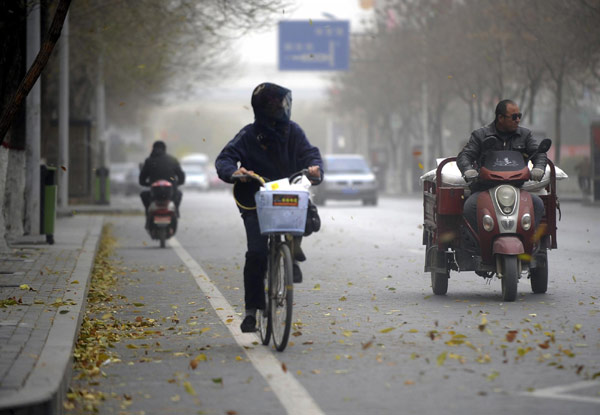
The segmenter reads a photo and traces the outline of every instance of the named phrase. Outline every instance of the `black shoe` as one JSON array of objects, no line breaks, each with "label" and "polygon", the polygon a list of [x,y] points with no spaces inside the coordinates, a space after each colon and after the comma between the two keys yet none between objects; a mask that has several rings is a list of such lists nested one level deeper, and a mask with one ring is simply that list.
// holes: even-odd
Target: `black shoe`
[{"label": "black shoe", "polygon": [[242,322],[240,327],[242,332],[245,333],[257,332],[256,324],[256,320],[255,316],[247,315]]},{"label": "black shoe", "polygon": [[295,243],[293,252],[294,258],[295,261],[302,262],[306,260],[306,257],[301,248],[299,243]]},{"label": "black shoe", "polygon": [[293,266],[293,282],[296,283],[301,283],[303,279],[302,273],[300,268],[298,264],[294,263]]}]

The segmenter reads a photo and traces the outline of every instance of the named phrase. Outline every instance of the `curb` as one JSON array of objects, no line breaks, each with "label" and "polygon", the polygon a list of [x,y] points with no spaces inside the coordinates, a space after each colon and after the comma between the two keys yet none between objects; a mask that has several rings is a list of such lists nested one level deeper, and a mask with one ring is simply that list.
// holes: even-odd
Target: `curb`
[{"label": "curb", "polygon": [[77,305],[69,306],[61,306],[57,311],[45,344],[39,357],[23,388],[9,398],[0,403],[0,414],[36,415],[40,414],[57,415],[63,413],[63,403],[72,373],[72,355],[87,301],[87,296],[91,272],[99,244],[104,218],[100,216],[94,220],[84,241],[74,269],[66,285],[70,286],[71,282],[78,280],[80,285],[83,289],[68,293]]}]

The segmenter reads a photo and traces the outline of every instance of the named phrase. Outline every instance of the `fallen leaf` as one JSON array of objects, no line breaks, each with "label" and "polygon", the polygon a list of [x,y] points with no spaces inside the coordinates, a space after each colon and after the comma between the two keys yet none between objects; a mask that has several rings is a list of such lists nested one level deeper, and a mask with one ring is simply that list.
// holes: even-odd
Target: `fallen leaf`
[{"label": "fallen leaf", "polygon": [[284,373],[287,373],[287,367],[285,363],[282,363],[281,366]]},{"label": "fallen leaf", "polygon": [[373,340],[370,341],[362,344],[362,350],[365,350],[371,347],[373,343]]},{"label": "fallen leaf", "polygon": [[513,342],[515,339],[518,332],[517,330],[510,330],[506,335],[506,340],[509,342]]},{"label": "fallen leaf", "polygon": [[493,381],[495,378],[499,376],[499,372],[495,371],[494,371],[488,375],[486,379],[489,381]]},{"label": "fallen leaf", "polygon": [[187,393],[193,396],[196,396],[196,392],[189,381],[185,381],[183,384],[185,389]]},{"label": "fallen leaf", "polygon": [[387,327],[389,328],[382,329],[378,332],[383,333],[388,333],[396,329],[394,328],[396,327]]},{"label": "fallen leaf", "polygon": [[437,365],[439,366],[443,365],[445,361],[447,356],[447,352],[444,352],[439,355],[438,354],[437,361]]}]

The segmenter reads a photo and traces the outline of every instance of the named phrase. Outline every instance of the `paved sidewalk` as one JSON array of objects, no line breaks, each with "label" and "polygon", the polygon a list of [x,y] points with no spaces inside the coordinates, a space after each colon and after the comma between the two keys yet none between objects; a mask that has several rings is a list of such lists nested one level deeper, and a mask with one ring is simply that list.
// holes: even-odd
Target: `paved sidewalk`
[{"label": "paved sidewalk", "polygon": [[23,238],[10,244],[11,253],[0,253],[0,414],[59,414],[63,412],[63,400],[70,381],[72,366],[72,353],[85,308],[90,276],[101,233],[105,215],[116,214],[143,214],[139,200],[134,198],[113,200],[109,206],[73,206],[58,212],[55,226],[54,245],[39,243],[46,238]]}]

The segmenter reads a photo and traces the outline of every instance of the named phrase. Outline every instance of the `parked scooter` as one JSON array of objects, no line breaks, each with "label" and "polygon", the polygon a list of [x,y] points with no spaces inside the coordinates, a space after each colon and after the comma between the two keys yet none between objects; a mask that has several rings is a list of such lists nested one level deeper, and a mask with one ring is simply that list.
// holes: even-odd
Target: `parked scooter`
[{"label": "parked scooter", "polygon": [[[548,278],[547,249],[556,248],[556,175],[553,163],[549,159],[550,179],[541,197],[546,211],[537,230],[534,225],[535,221],[533,203],[530,193],[520,187],[531,177],[527,163],[535,154],[525,161],[521,153],[514,151],[494,151],[489,154],[481,167],[478,180],[490,185],[489,190],[480,192],[477,203],[477,232],[462,215],[464,201],[467,197],[465,189],[442,186],[441,175],[443,165],[456,158],[448,158],[438,165],[436,183],[425,183],[424,194],[425,219],[423,241],[426,246],[425,271],[431,271],[432,292],[437,295],[446,295],[450,270],[463,271],[473,271],[485,278],[491,278],[495,275],[501,280],[503,301],[515,301],[517,294],[517,285],[522,273],[528,271],[533,293],[546,293]],[[539,145],[538,152],[547,152],[551,145],[551,140],[545,139]],[[494,138],[490,138],[482,144],[488,148],[492,147]]]},{"label": "parked scooter", "polygon": [[160,247],[164,249],[166,240],[175,234],[177,227],[177,214],[176,207],[172,199],[174,189],[172,183],[166,180],[158,180],[151,184],[150,195],[151,193],[151,202],[148,209],[148,216],[146,228],[151,238],[160,241]]}]

